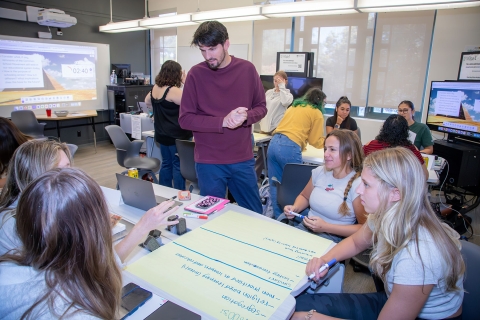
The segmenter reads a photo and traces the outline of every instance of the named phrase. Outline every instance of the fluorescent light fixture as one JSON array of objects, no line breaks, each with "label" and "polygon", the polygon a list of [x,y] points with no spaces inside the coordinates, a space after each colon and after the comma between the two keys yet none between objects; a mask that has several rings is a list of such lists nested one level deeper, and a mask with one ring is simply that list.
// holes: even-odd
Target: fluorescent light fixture
[{"label": "fluorescent light fixture", "polygon": [[194,25],[198,23],[193,21],[192,22],[192,18],[191,14],[178,14],[180,15],[175,15],[158,17],[145,19],[141,20],[139,24],[140,26],[145,27],[152,29],[161,28],[166,28],[183,26]]},{"label": "fluorescent light fixture", "polygon": [[131,21],[114,22],[116,23],[111,22],[103,26],[100,26],[99,29],[100,32],[115,33],[127,32],[134,31],[138,31],[142,30],[144,31],[147,29],[144,27],[140,27],[138,22],[142,20],[129,20]]},{"label": "fluorescent light fixture", "polygon": [[262,14],[269,17],[288,17],[295,16],[318,15],[338,14],[353,13],[359,13],[354,9],[355,0],[319,0],[317,1],[309,1],[285,3],[266,5],[262,7]]},{"label": "fluorescent light fixture", "polygon": [[419,1],[409,0],[391,0],[387,2],[382,0],[358,0],[358,9],[362,12],[387,12],[410,11],[426,10],[449,9],[480,6],[480,1],[464,0],[423,0]]},{"label": "fluorescent light fixture", "polygon": [[203,22],[201,21],[215,20],[223,22],[243,21],[247,21],[267,19],[267,17],[261,15],[261,6],[247,6],[245,7],[241,7],[225,9],[208,11],[198,12],[192,14],[192,20],[194,21]]}]

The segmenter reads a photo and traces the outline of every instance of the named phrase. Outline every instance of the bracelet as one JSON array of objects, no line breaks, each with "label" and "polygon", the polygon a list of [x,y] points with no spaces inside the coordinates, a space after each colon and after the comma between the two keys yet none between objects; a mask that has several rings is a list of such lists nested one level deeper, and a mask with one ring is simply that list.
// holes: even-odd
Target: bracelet
[{"label": "bracelet", "polygon": [[312,309],[312,311],[311,309],[305,317],[305,320],[309,320],[313,315],[314,312],[315,314],[316,310]]}]

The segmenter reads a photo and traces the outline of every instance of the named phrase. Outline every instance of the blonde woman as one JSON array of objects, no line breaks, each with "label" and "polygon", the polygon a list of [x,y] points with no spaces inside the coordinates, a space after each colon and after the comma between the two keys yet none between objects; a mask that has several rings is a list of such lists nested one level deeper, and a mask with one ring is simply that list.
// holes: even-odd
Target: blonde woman
[{"label": "blonde woman", "polygon": [[312,177],[293,204],[285,206],[284,213],[288,219],[293,219],[292,211],[298,213],[310,207],[308,214],[297,227],[338,243],[342,239],[351,235],[361,228],[367,217],[360,199],[355,190],[361,182],[360,175],[362,170],[363,154],[361,143],[358,137],[353,131],[340,129],[330,132],[325,141],[325,164],[312,171]]},{"label": "blonde woman", "polygon": [[427,196],[427,188],[421,165],[411,151],[401,147],[376,151],[365,159],[362,174],[362,183],[357,189],[366,211],[370,213],[366,224],[354,234],[337,245],[324,256],[310,260],[306,267],[306,274],[315,274],[314,281],[328,271],[319,272],[319,267],[334,258],[339,261],[352,257],[373,245],[370,266],[374,273],[384,281],[385,292],[362,294],[327,294],[305,295],[297,297],[296,312],[292,319],[401,319],[461,319],[463,295],[463,278],[465,267],[460,251],[459,235],[439,220],[431,208]]}]

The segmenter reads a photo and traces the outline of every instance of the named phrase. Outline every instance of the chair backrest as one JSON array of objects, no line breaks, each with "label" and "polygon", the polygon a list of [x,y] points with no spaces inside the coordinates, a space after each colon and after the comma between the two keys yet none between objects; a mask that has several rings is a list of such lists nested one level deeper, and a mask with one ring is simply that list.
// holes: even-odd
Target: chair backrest
[{"label": "chair backrest", "polygon": [[19,110],[11,112],[11,120],[23,134],[29,135],[35,138],[44,138],[44,125],[39,124],[37,120],[33,111],[29,110]]},{"label": "chair backrest", "polygon": [[[361,130],[359,126],[357,124],[357,134],[361,142]],[[362,144],[363,146],[363,143]]]},{"label": "chair backrest", "polygon": [[277,201],[281,208],[285,207],[284,206],[293,204],[296,198],[304,188],[306,186],[312,175],[312,170],[319,166],[314,165],[296,164],[290,163],[285,165],[282,178],[282,182],[277,187]]},{"label": "chair backrest", "polygon": [[188,180],[192,182],[198,182],[195,166],[194,155],[195,142],[186,140],[180,140],[176,139],[176,146],[178,154],[180,161],[180,171],[183,177]]},{"label": "chair backrest", "polygon": [[117,161],[120,166],[125,167],[124,162],[127,152],[131,142],[130,141],[123,130],[122,130],[120,126],[116,125],[110,125],[105,127],[105,128],[117,151]]},{"label": "chair backrest", "polygon": [[74,155],[76,152],[78,148],[78,146],[74,144],[67,144],[67,146],[70,152],[72,159],[74,156]]},{"label": "chair backrest", "polygon": [[478,305],[480,294],[480,274],[478,271],[480,267],[480,246],[473,243],[461,240],[462,246],[461,252],[466,266],[466,271],[464,281],[464,287],[465,293],[463,301],[463,308],[462,315],[463,319],[478,319]]}]

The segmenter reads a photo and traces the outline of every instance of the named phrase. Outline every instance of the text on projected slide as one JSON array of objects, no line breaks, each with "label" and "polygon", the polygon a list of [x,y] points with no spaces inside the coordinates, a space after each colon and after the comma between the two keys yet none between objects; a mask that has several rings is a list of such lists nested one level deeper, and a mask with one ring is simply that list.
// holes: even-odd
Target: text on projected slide
[{"label": "text on projected slide", "polygon": [[[19,106],[16,109],[38,109],[46,106],[37,103],[50,103],[49,107],[60,107],[79,106],[79,101],[97,100],[96,82],[97,47],[67,45],[59,44],[17,41],[0,39],[0,82],[0,106],[5,105]],[[56,102],[67,102],[70,101],[78,101],[73,104],[68,103],[56,104]],[[22,104],[30,104],[27,106],[20,106]]]},{"label": "text on projected slide", "polygon": [[268,319],[285,300],[292,290],[305,277],[305,265],[311,257],[322,255],[333,242],[284,225],[258,219],[230,211],[223,215],[184,235],[175,241],[164,246],[127,267],[127,271],[132,273],[171,295],[208,314],[213,318],[227,319],[236,314],[236,319]]}]

